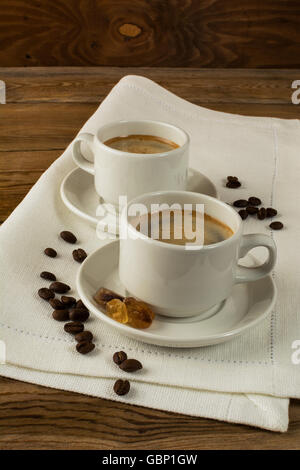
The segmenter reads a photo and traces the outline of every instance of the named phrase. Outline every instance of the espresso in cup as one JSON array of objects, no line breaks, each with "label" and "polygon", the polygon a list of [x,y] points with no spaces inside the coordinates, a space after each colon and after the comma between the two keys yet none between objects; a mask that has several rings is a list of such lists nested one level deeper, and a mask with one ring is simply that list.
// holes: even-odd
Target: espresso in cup
[{"label": "espresso in cup", "polygon": [[105,145],[116,150],[124,152],[142,154],[152,154],[168,152],[175,149],[179,147],[179,145],[172,141],[165,138],[149,135],[145,135],[131,134],[133,135],[115,137],[108,140],[104,142]]},{"label": "espresso in cup", "polygon": [[189,136],[185,131],[171,124],[157,121],[141,120],[112,122],[100,127],[95,134],[82,133],[77,136],[73,143],[72,149],[74,162],[81,168],[94,176],[94,186],[98,195],[105,204],[105,209],[115,215],[128,201],[146,192],[165,190],[185,190],[187,185],[189,163]]},{"label": "espresso in cup", "polygon": [[195,210],[177,209],[175,210],[166,210],[142,215],[135,220],[133,224],[137,230],[150,238],[163,242],[178,245],[195,244],[208,245],[218,243],[231,237],[234,232],[229,226],[215,218],[205,213],[203,214]]},{"label": "espresso in cup", "polygon": [[[149,304],[156,313],[173,317],[190,317],[201,314],[218,305],[230,296],[235,284],[256,281],[268,275],[273,269],[276,258],[276,247],[272,238],[264,234],[253,234],[243,235],[242,218],[233,208],[219,200],[203,194],[185,191],[158,191],[138,196],[129,202],[122,212],[120,232],[119,273],[120,280],[129,295]],[[202,227],[206,228],[205,244],[190,246],[164,242],[164,237],[159,241],[142,233],[142,220],[138,221],[140,225],[140,232],[134,223],[139,215],[148,218],[148,213],[162,212],[161,218],[165,210],[192,210],[187,215],[193,219],[202,216]],[[251,268],[239,264],[239,259],[244,257],[249,251],[258,246],[267,248],[270,257],[262,264]],[[183,219],[183,214],[179,215],[178,220]],[[199,214],[193,214],[194,208]],[[202,336],[200,327],[198,336]],[[159,213],[157,216],[159,229]],[[228,321],[230,322],[230,307]]]}]

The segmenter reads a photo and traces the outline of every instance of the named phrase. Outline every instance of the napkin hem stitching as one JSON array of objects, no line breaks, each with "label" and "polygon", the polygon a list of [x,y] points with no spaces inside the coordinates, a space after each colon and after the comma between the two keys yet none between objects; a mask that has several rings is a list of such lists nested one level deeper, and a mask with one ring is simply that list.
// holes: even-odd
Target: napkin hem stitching
[{"label": "napkin hem stitching", "polygon": [[[145,354],[160,356],[167,356],[172,357],[177,359],[205,361],[205,362],[218,363],[245,364],[268,365],[266,366],[272,365],[267,361],[251,361],[237,360],[215,359],[206,358],[194,356],[185,357],[185,356],[177,354],[166,353],[151,351],[143,349],[126,347],[128,351],[133,351]],[[1,327],[8,329],[27,336],[32,336],[41,340],[45,340],[53,342],[62,342],[70,344],[74,344],[72,341],[65,338],[53,337],[44,336],[40,334],[22,329],[17,328],[0,322]],[[122,346],[109,345],[102,343],[95,343],[98,349],[99,346],[112,349],[122,348]]]},{"label": "napkin hem stitching", "polygon": [[[273,133],[273,140],[274,162],[274,166],[272,178],[272,182],[270,202],[270,207],[273,207],[274,201],[274,197],[276,181],[278,165],[278,148],[277,133],[276,128],[274,124],[274,118],[271,118],[272,129]],[[270,357],[271,363],[274,367],[275,361],[275,340],[276,318],[276,307],[271,311],[270,324]],[[276,273],[274,268],[271,275],[275,282]],[[270,235],[275,243],[274,236],[274,232],[272,229]],[[274,387],[274,383],[272,386]]]},{"label": "napkin hem stitching", "polygon": [[[237,118],[257,118],[257,116],[246,116],[238,114],[230,113],[223,113],[222,111],[218,111],[212,110],[209,108],[202,107],[207,110],[218,113],[226,114],[229,119],[219,119],[208,117],[200,116],[197,111],[192,112],[182,111],[180,108],[179,112],[187,117],[200,120],[216,122],[221,124],[228,123],[235,125],[246,126],[246,127],[250,125],[250,123],[248,120],[244,123],[240,122]],[[178,113],[178,108],[173,106],[168,102],[160,98],[153,97],[149,91],[142,88],[134,84],[130,83],[124,83],[124,87],[125,86],[141,93],[150,98],[155,100],[160,106],[172,111]],[[266,120],[270,120],[270,126],[259,125],[253,125],[251,122],[251,127],[255,129],[260,129],[266,130],[272,132],[273,125],[272,120],[277,118],[265,117]],[[181,100],[185,101],[189,104],[196,107],[201,107],[191,102],[184,100],[177,96]],[[282,129],[282,132],[292,132],[296,129]],[[292,120],[285,120],[288,121],[297,121],[300,127],[300,122],[297,118]],[[118,88],[114,90],[119,94],[122,94]]]}]

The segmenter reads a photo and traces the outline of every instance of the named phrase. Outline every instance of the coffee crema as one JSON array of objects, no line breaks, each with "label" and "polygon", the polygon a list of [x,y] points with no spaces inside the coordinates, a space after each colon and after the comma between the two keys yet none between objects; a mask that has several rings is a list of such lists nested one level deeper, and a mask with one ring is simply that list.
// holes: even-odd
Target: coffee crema
[{"label": "coffee crema", "polygon": [[149,135],[139,135],[131,134],[133,135],[115,137],[108,140],[104,142],[105,145],[111,148],[125,152],[131,153],[146,154],[151,154],[168,152],[175,149],[179,147],[179,145],[170,140],[160,137]]},{"label": "coffee crema", "polygon": [[231,237],[234,233],[230,227],[217,219],[205,213],[203,214],[195,210],[184,210],[176,209],[174,210],[165,210],[157,212],[145,214],[134,219],[132,223],[139,232],[149,237],[165,243],[180,245],[194,244],[197,245],[208,245],[217,243],[225,240]]}]

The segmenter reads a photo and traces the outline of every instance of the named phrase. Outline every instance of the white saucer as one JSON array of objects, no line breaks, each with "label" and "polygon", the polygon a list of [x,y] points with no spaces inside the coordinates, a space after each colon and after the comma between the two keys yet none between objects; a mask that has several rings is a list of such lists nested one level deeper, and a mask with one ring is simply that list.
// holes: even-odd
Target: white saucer
[{"label": "white saucer", "polygon": [[[101,228],[102,226],[107,232],[107,226],[115,227],[115,217],[107,211],[104,217],[96,217],[96,211],[100,204],[100,199],[95,190],[94,185],[93,176],[80,168],[76,168],[66,175],[66,176],[62,182],[60,190],[61,196],[64,203],[68,209],[80,217]],[[187,190],[189,191],[203,193],[217,198],[217,192],[216,188],[210,179],[209,179],[201,173],[193,169],[189,170],[188,186]]]},{"label": "white saucer", "polygon": [[[93,296],[99,287],[109,288],[122,295],[126,295],[125,289],[120,282],[118,274],[119,240],[116,240],[97,250],[88,257],[81,266],[77,278],[77,287],[79,295],[86,306],[98,317],[103,321],[127,336],[144,342],[163,346],[188,348],[212,345],[228,341],[242,333],[264,319],[274,306],[276,298],[276,287],[270,276],[252,283],[236,285],[230,297],[220,305],[212,309],[204,315],[197,317],[176,319],[157,315],[150,328],[143,330],[135,329],[115,321],[102,312],[93,299]],[[249,264],[254,265],[252,256]]]}]

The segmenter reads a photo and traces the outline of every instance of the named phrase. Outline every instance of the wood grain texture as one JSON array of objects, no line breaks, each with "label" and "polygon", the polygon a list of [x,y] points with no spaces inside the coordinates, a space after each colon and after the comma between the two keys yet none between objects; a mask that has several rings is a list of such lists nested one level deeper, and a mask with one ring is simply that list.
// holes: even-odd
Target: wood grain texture
[{"label": "wood grain texture", "polygon": [[0,120],[5,118],[5,126],[0,126],[0,151],[29,150],[46,150],[57,149],[62,150],[74,137],[82,125],[95,110],[97,106],[96,104],[82,103],[42,103],[37,106],[36,104],[8,104],[0,106]]},{"label": "wood grain texture", "polygon": [[193,67],[300,68],[300,5],[298,0],[225,0],[42,0],[0,0],[0,66],[87,66],[91,65],[112,66],[176,66]]},{"label": "wood grain texture", "polygon": [[[31,150],[35,150],[64,149],[87,119],[97,109],[97,104],[83,103],[41,103],[37,108],[37,104],[8,104],[0,108],[0,119],[5,118],[5,126],[0,126],[0,151]],[[299,118],[299,107],[288,105],[265,104],[267,105],[233,103],[231,104],[211,104],[207,107],[221,111],[262,116],[270,116],[286,118]]]},{"label": "wood grain texture", "polygon": [[299,449],[300,431],[300,401],[291,404],[291,419],[289,432],[284,434],[270,432],[244,426],[197,418],[151,409],[123,404],[106,400],[51,389],[4,378],[0,378],[0,449],[150,449],[204,449]]},{"label": "wood grain texture", "polygon": [[168,68],[152,68],[148,67],[132,68],[110,67],[78,67],[58,68],[54,67],[18,68],[0,68],[0,78],[6,82],[8,103],[64,102],[99,103],[119,80],[126,75],[137,75],[144,76],[167,88],[175,94],[182,94],[188,100],[198,104],[230,104],[234,103],[255,104],[291,104],[292,84],[293,80],[300,80],[300,70],[274,70],[216,69]]},{"label": "wood grain texture", "polygon": [[[300,449],[300,401],[292,401],[290,409],[290,430],[284,434],[274,433],[244,426],[197,418],[113,402],[25,383],[0,377],[0,449],[214,449]],[[131,69],[90,68],[80,69],[0,69],[0,77],[6,81],[8,105],[0,105],[0,223],[4,221],[25,195],[41,174],[61,153],[105,95],[122,76],[131,73]],[[176,75],[172,70],[158,69],[141,69],[139,73],[155,80],[182,97],[215,109],[252,114],[299,118],[300,106],[292,105],[290,98],[291,82],[300,77],[300,71],[286,71],[194,70],[176,70]]]},{"label": "wood grain texture", "polygon": [[[0,126],[0,167],[3,171],[0,183],[0,221],[4,220],[25,195],[31,186],[46,169],[62,152],[88,118],[111,89],[123,76],[134,73],[148,77],[182,97],[194,103],[218,110],[249,115],[271,116],[286,118],[299,118],[300,106],[291,104],[292,82],[300,78],[300,70],[222,70],[176,69],[176,74],[172,68],[110,68],[102,67],[40,68],[0,68],[0,78],[6,82],[7,92],[7,104],[0,107],[0,122],[5,122],[5,126]],[[27,170],[26,160],[32,162],[31,169]]]}]

